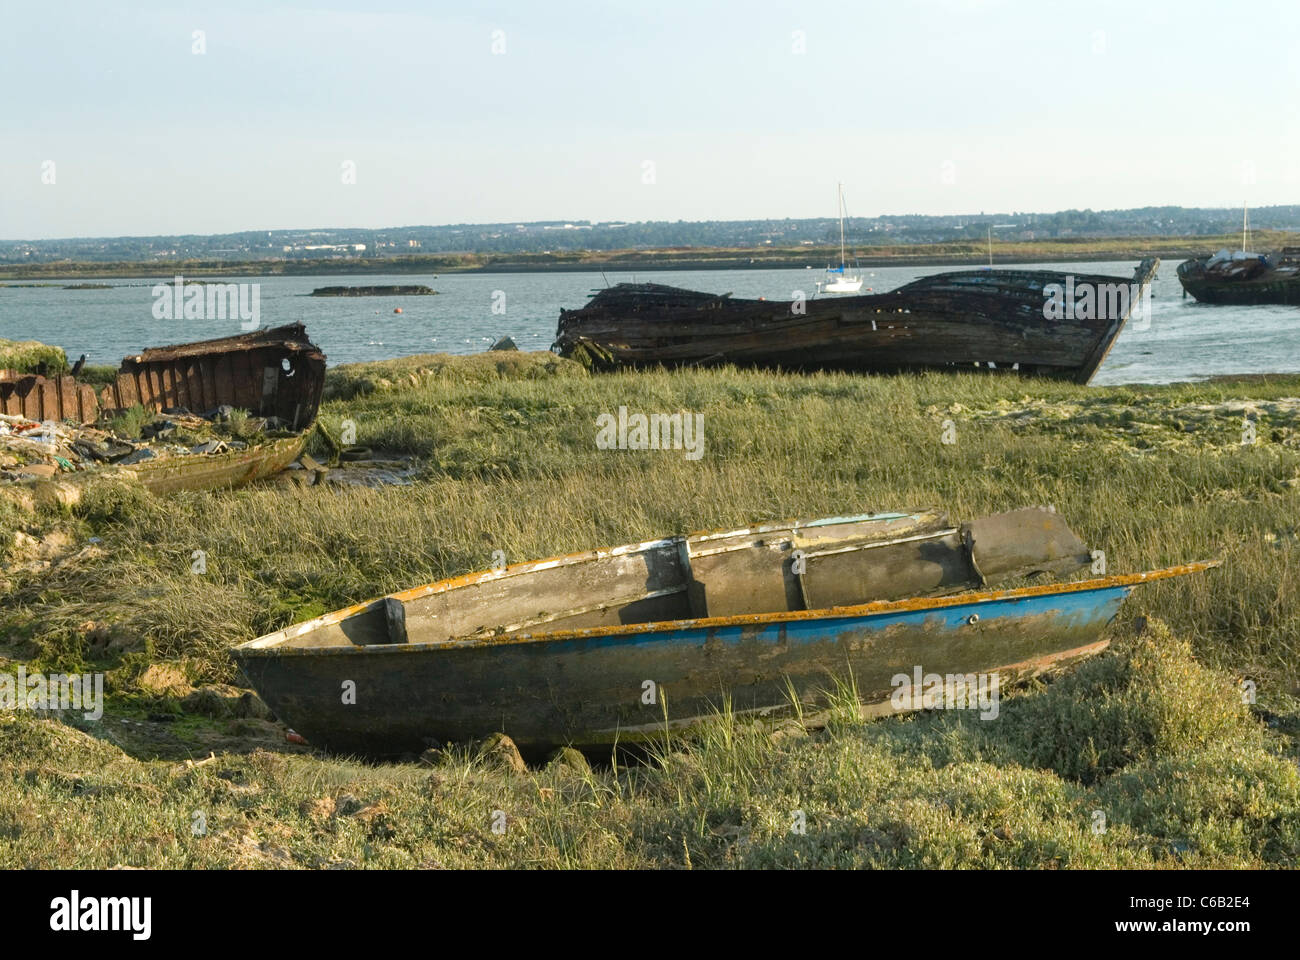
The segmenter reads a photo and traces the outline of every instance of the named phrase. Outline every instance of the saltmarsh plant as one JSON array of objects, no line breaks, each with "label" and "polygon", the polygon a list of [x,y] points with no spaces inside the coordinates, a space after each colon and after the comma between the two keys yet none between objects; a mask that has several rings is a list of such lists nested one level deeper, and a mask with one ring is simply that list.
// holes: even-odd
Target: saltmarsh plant
[{"label": "saltmarsh plant", "polygon": [[[588,765],[562,759],[518,773],[486,764],[466,746],[443,751],[436,764],[360,762],[281,749],[226,753],[193,768],[180,756],[151,760],[147,744],[123,752],[111,715],[80,730],[22,713],[0,714],[0,857],[14,866],[335,867],[970,867],[1295,867],[1300,856],[1300,771],[1232,690],[1232,678],[1203,668],[1159,625],[1092,661],[1093,670],[1007,696],[997,721],[982,721],[966,711],[931,711],[878,721],[773,736],[768,728],[737,717],[720,701],[718,714],[694,734],[661,739],[645,760]],[[1082,778],[1061,773],[1058,747],[1070,740],[1115,741],[1114,713],[1133,715],[1132,748]],[[1033,730],[1044,714],[1094,698],[1111,706],[1077,714],[1069,732],[1047,730],[1041,751]],[[206,833],[192,833],[195,809],[203,812]]]},{"label": "saltmarsh plant", "polygon": [[20,373],[35,373],[44,365],[47,376],[55,376],[67,372],[68,366],[65,351],[60,347],[47,345],[36,341],[16,341],[0,338],[0,370],[10,370]]},{"label": "saltmarsh plant", "polygon": [[109,432],[124,439],[139,439],[144,426],[153,421],[154,415],[151,411],[146,410],[142,405],[137,404],[132,407],[122,411],[108,421],[107,428]]},{"label": "saltmarsh plant", "polygon": [[[14,577],[3,617],[25,622],[40,603],[42,629],[108,617],[158,640],[160,652],[197,645],[210,660],[209,675],[232,675],[223,648],[307,615],[489,565],[497,548],[512,562],[694,530],[781,517],[938,506],[958,520],[1029,504],[1053,504],[1090,546],[1105,550],[1109,572],[1127,572],[1217,556],[1225,562],[1217,571],[1143,588],[1125,609],[1163,617],[1204,661],[1246,672],[1263,691],[1292,689],[1300,655],[1300,449],[1266,440],[1248,448],[1211,435],[1186,448],[1136,451],[1108,434],[1102,443],[1061,427],[980,421],[969,413],[1032,394],[1054,400],[1106,396],[1125,403],[1219,402],[1226,397],[1276,398],[1300,394],[1300,378],[1111,390],[997,376],[862,377],[726,371],[672,371],[515,381],[429,382],[326,405],[321,417],[336,431],[345,418],[355,422],[360,445],[424,457],[424,477],[412,487],[372,489],[317,487],[287,491],[268,485],[89,510],[90,530],[105,539],[103,554],[79,564],[74,575],[58,569]],[[704,415],[704,455],[689,462],[680,451],[601,450],[595,445],[595,417],[621,407],[650,412],[693,411]],[[207,574],[189,572],[195,549],[209,554]],[[956,422],[956,444],[939,442],[945,418]]]},{"label": "saltmarsh plant", "polygon": [[[1254,447],[1232,440],[1241,418],[1151,416],[1150,446],[1138,450],[1119,410],[1300,396],[1300,377],[1159,387],[1093,388],[1010,377],[930,374],[880,378],[725,370],[508,379],[497,364],[553,362],[554,358],[444,358],[442,373],[342,393],[321,412],[334,430],[351,418],[361,445],[424,457],[427,475],[404,488],[258,487],[157,498],[91,494],[73,515],[32,517],[31,529],[69,526],[77,544],[94,534],[100,550],[0,576],[0,637],[21,639],[45,661],[113,670],[116,697],[131,697],[149,662],[183,663],[194,681],[236,681],[229,646],[322,611],[490,565],[498,548],[512,562],[745,521],[938,506],[958,519],[1035,503],[1051,503],[1117,573],[1218,555],[1221,569],[1139,589],[1123,613],[1168,622],[1049,684],[1007,692],[996,722],[949,710],[863,723],[851,708],[851,678],[829,679],[831,727],[808,733],[794,720],[775,738],[726,710],[694,738],[667,737],[646,760],[577,773],[561,765],[508,776],[455,751],[436,769],[289,754],[277,727],[255,742],[213,720],[222,743],[246,743],[203,768],[182,768],[178,744],[107,719],[84,734],[24,714],[0,717],[0,862],[88,866],[386,865],[691,866],[759,865],[1000,866],[1295,865],[1300,788],[1294,763],[1242,702],[1239,677],[1255,681],[1261,702],[1291,730],[1300,659],[1300,449],[1278,440],[1298,425],[1276,413]],[[624,405],[634,411],[704,413],[705,454],[597,449],[595,417]],[[1010,423],[978,415],[1028,398],[1066,413]],[[90,644],[82,626],[96,621],[139,643],[127,657]],[[198,805],[210,810],[205,843],[188,831]],[[942,420],[956,422],[956,444],[940,443]],[[507,833],[491,832],[492,811],[506,812]],[[76,816],[33,817],[41,809],[75,810]],[[205,551],[206,571],[193,573],[193,551]],[[1105,812],[1106,833],[1092,832],[1096,810]],[[349,383],[376,371],[348,370]]]}]

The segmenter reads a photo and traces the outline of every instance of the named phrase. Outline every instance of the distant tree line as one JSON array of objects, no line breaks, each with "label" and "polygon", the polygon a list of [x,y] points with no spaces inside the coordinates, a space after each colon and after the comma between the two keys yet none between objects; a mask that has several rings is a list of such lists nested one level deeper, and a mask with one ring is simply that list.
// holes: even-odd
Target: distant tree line
[{"label": "distant tree line", "polygon": [[[838,242],[838,221],[827,218],[724,221],[652,221],[624,223],[565,221],[403,227],[374,230],[351,229],[252,231],[230,234],[0,241],[0,264],[72,261],[105,262],[191,259],[240,261],[266,259],[366,259],[449,253],[504,254],[706,247],[721,248],[819,246]],[[1069,210],[1046,214],[1017,212],[940,216],[909,214],[847,219],[845,234],[852,245],[926,244],[984,239],[991,229],[997,239],[1006,241],[1112,237],[1176,237],[1227,234],[1240,229],[1242,211],[1221,208],[1148,207],[1123,210]],[[1264,207],[1250,211],[1251,227],[1262,230],[1300,230],[1300,205]]]}]

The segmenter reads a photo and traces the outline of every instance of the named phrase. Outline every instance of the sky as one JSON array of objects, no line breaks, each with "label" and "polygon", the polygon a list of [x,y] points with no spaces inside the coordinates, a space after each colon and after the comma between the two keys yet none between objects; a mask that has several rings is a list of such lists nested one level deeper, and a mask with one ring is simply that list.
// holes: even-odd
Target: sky
[{"label": "sky", "polygon": [[1161,205],[1238,207],[1300,203],[1300,128],[1294,109],[1300,86],[1300,2],[1043,2],[1011,0],[896,0],[865,3],[547,0],[543,2],[99,3],[8,4],[0,20],[0,239],[29,239],[548,220],[698,220],[833,216],[838,181],[852,216],[1106,209]]}]

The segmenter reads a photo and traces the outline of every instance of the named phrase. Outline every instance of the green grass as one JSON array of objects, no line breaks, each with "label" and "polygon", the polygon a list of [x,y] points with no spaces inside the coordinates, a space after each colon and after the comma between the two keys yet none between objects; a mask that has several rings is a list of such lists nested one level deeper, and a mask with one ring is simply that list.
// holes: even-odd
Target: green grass
[{"label": "green grass", "polygon": [[35,341],[17,341],[0,339],[0,370],[9,370],[21,373],[35,373],[42,363],[46,364],[46,373],[51,376],[67,372],[68,366],[66,355],[62,348],[48,345]]},{"label": "green grass", "polygon": [[[41,866],[795,866],[1294,866],[1300,850],[1300,711],[1300,404],[1300,376],[1157,387],[1094,388],[987,375],[868,377],[719,370],[596,375],[546,354],[421,357],[331,370],[322,420],[334,435],[351,419],[360,445],[422,457],[422,476],[412,487],[284,489],[276,485],[158,499],[107,491],[90,496],[73,515],[0,513],[0,522],[36,535],[67,534],[69,548],[43,567],[12,553],[0,573],[0,654],[35,667],[107,670],[111,701],[103,721],[77,729],[22,713],[0,717],[0,859]],[[238,682],[225,651],[233,644],[351,602],[489,565],[497,548],[512,562],[748,520],[938,506],[960,519],[1034,503],[1051,503],[1118,574],[1217,555],[1221,569],[1139,589],[1125,605],[1116,650],[1005,700],[997,722],[948,711],[862,724],[842,709],[826,731],[768,733],[724,715],[692,740],[668,740],[647,765],[503,772],[461,751],[437,768],[318,757],[284,743],[280,727],[252,718],[150,723],[149,714],[180,713],[180,693],[148,689],[148,665],[173,666],[191,683]],[[703,413],[705,453],[598,450],[595,417],[623,405],[634,411]],[[1257,444],[1241,445],[1241,399],[1258,411]],[[1257,684],[1259,707],[1241,704],[1240,679]],[[207,810],[208,835],[190,834],[192,810]],[[218,760],[191,770],[180,761],[211,749]],[[1154,624],[1140,637],[1122,627],[1142,615]],[[207,553],[207,574],[189,572],[195,549]],[[940,443],[944,420],[955,422],[957,443]],[[506,834],[492,833],[492,811],[506,812]],[[789,831],[801,809],[806,832]]]}]

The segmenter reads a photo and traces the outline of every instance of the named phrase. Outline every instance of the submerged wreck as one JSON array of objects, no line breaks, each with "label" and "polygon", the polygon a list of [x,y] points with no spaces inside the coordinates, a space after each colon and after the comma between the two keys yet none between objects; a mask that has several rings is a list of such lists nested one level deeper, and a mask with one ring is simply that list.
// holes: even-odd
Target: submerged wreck
[{"label": "submerged wreck", "polygon": [[[309,339],[300,323],[217,339],[149,349],[125,359],[112,383],[99,387],[79,381],[75,375],[45,376],[0,371],[0,446],[19,461],[9,472],[18,479],[77,480],[109,470],[126,470],[152,493],[236,485],[269,476],[297,459],[314,424],[324,383],[325,357]],[[210,440],[191,446],[175,442],[207,422],[226,422],[233,411],[243,411],[253,420],[250,439]],[[116,436],[107,429],[110,419],[137,408],[157,416],[152,443]]]},{"label": "submerged wreck", "polygon": [[1284,247],[1279,253],[1265,254],[1234,252],[1224,249],[1209,257],[1189,260],[1179,265],[1177,274],[1186,296],[1190,294],[1199,302],[1214,304],[1247,305],[1275,304],[1300,305],[1300,247]]},{"label": "submerged wreck", "polygon": [[1131,279],[1096,275],[1068,275],[1052,271],[972,270],[924,277],[888,293],[788,301],[746,300],[649,283],[623,283],[596,293],[582,309],[562,310],[552,350],[601,370],[624,366],[729,364],[786,368],[892,372],[915,369],[1013,369],[1025,374],[1063,378],[1085,385],[1092,379],[1132,312],[1146,304],[1158,259],[1142,260]]},{"label": "submerged wreck", "polygon": [[[661,539],[488,570],[410,589],[297,624],[233,648],[233,657],[275,714],[318,747],[387,756],[426,748],[430,740],[462,743],[502,731],[530,754],[568,744],[596,752],[698,724],[728,702],[735,714],[775,719],[797,715],[814,724],[840,683],[851,680],[866,716],[895,710],[899,675],[994,675],[1005,685],[1104,649],[1103,629],[1116,615],[1125,596],[1139,584],[1205,570],[1212,562],[1061,584],[1026,584],[1031,576],[1065,576],[1090,563],[1091,552],[1051,509],[1027,508],[958,525],[938,513],[887,513],[770,523]],[[355,683],[356,702],[340,702],[344,681]]]}]

